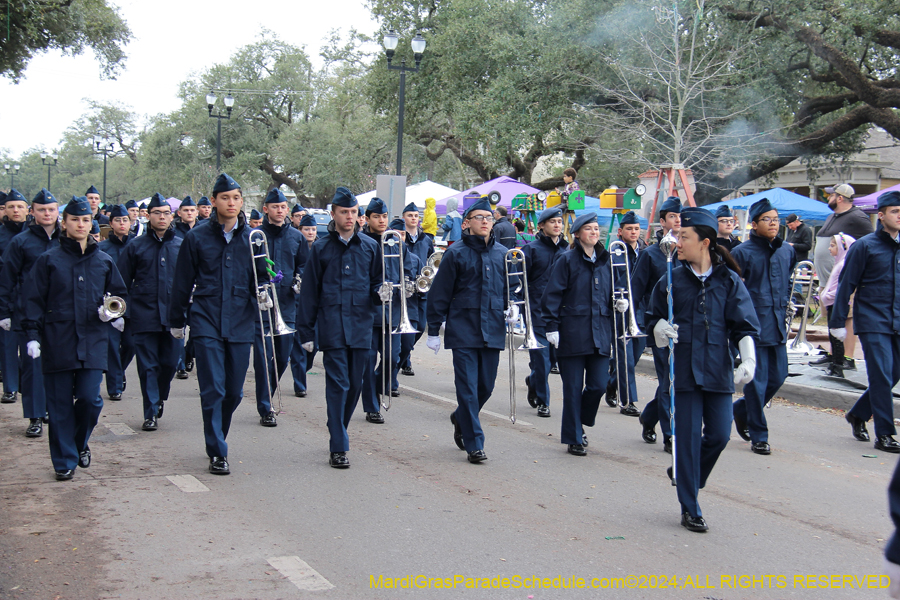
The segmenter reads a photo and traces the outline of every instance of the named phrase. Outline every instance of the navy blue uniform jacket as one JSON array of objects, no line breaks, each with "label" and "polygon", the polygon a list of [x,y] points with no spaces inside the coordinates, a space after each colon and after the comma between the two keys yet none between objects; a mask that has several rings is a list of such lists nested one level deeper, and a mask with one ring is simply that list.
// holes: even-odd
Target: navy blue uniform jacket
[{"label": "navy blue uniform jacket", "polygon": [[104,295],[125,296],[125,286],[115,265],[108,255],[100,251],[97,243],[90,236],[83,254],[79,243],[63,236],[54,248],[38,257],[25,284],[23,328],[29,339],[41,342],[42,372],[49,373],[82,369],[107,370],[108,338],[111,324],[100,321],[98,309],[102,304]]},{"label": "navy blue uniform jacket", "polygon": [[24,314],[24,307],[23,284],[30,276],[30,272],[35,262],[40,255],[58,244],[60,230],[58,224],[49,238],[42,226],[31,224],[18,235],[14,237],[5,250],[3,256],[3,267],[0,271],[0,319],[12,318],[12,329],[21,330],[20,321]]},{"label": "navy blue uniform jacket", "polygon": [[186,325],[187,311],[193,290],[193,302],[190,306],[191,335],[236,343],[253,343],[258,316],[249,240],[249,231],[244,214],[240,211],[231,241],[227,243],[214,208],[209,219],[194,227],[183,239],[177,260],[175,279],[168,309],[168,323],[171,328],[180,328]]},{"label": "navy blue uniform jacket", "polygon": [[[5,216],[0,227],[0,258],[13,238],[24,230],[25,226],[26,226],[24,222],[20,223],[10,222]],[[12,313],[14,307],[11,303],[7,308]],[[2,269],[2,260],[0,260],[0,269]]]},{"label": "navy blue uniform jacket", "polygon": [[135,239],[135,235],[128,234],[124,240],[123,240],[111,232],[109,236],[106,240],[99,242],[99,249],[111,257],[115,263],[117,263],[123,249],[129,242]]},{"label": "navy blue uniform jacket", "polygon": [[758,318],[760,331],[758,345],[763,346],[776,346],[785,344],[787,333],[785,324],[786,310],[790,295],[790,281],[796,261],[796,254],[793,248],[777,236],[771,243],[752,231],[748,240],[735,248],[731,254],[741,269],[741,276],[749,293]]},{"label": "navy blue uniform jacket", "polygon": [[544,327],[544,320],[542,316],[541,300],[550,277],[551,269],[556,259],[566,251],[567,245],[565,238],[561,235],[556,243],[542,232],[538,232],[534,240],[525,245],[522,250],[525,256],[525,261],[528,283],[529,298],[532,318],[532,327],[542,331]]},{"label": "navy blue uniform jacket", "polygon": [[316,241],[311,247],[309,257],[304,268],[296,327],[303,344],[318,339],[318,348],[327,351],[347,348],[368,350],[371,346],[373,328],[374,300],[377,296],[377,288],[381,283],[381,267],[378,261],[378,246],[369,236],[359,234],[358,229],[346,244],[340,239],[332,221],[328,226],[328,234]]},{"label": "navy blue uniform jacket", "polygon": [[[703,283],[687,265],[672,269],[673,321],[678,327],[678,342],[675,346],[675,391],[692,391],[696,385],[708,392],[734,393],[733,360],[729,350],[729,339],[735,346],[745,335],[757,339],[759,334],[759,323],[746,287],[738,275],[720,263]],[[653,289],[648,314],[647,332],[652,342],[652,331],[657,322],[668,318],[667,282],[662,278]]]},{"label": "navy blue uniform jacket", "polygon": [[854,291],[858,291],[854,299],[853,311],[854,315],[853,330],[858,333],[900,334],[900,247],[884,230],[863,236],[848,249],[839,278],[839,284],[829,325],[833,329],[844,328],[848,315],[850,298]]},{"label": "navy blue uniform jacket", "polygon": [[[282,226],[276,226],[268,221],[268,216],[264,216],[263,224],[254,230],[262,231],[266,236],[270,257],[275,264],[272,270],[276,272],[281,271],[283,276],[280,282],[275,284],[280,310],[285,324],[293,328],[296,318],[296,307],[298,295],[294,293],[292,288],[295,275],[301,275],[308,255],[308,247],[305,239],[300,232],[292,227],[289,220],[285,220]],[[267,277],[262,275],[263,280]]]},{"label": "navy blue uniform jacket", "polygon": [[126,302],[128,307],[127,316],[130,321],[131,330],[136,333],[159,332],[169,329],[168,316],[169,301],[172,291],[178,257],[183,238],[177,237],[173,229],[169,227],[161,240],[151,228],[146,234],[128,243],[118,260],[117,265],[128,292]]},{"label": "navy blue uniform jacket", "polygon": [[[404,277],[414,282],[421,271],[421,264],[417,256],[408,250],[404,244],[403,256],[404,262]],[[388,280],[395,284],[400,283],[397,258],[390,258],[391,253],[396,254],[397,250],[396,246],[388,252],[388,260],[384,263],[388,276]],[[395,288],[393,294],[393,305],[391,309],[391,328],[395,328],[400,325],[401,311],[401,302],[400,298],[401,288]],[[418,321],[419,313],[419,302],[420,294],[414,293],[411,297],[406,299],[407,311],[410,322],[414,323]],[[378,244],[378,273],[382,274],[382,236],[372,233],[366,225],[361,232]],[[382,310],[386,310],[386,305],[382,305],[379,298],[375,303],[373,316],[374,320],[373,327],[381,329],[382,317]]]},{"label": "navy blue uniform jacket", "polygon": [[507,304],[507,289],[505,273],[505,253],[507,249],[496,242],[492,231],[487,242],[483,238],[470,235],[465,231],[460,239],[445,252],[429,293],[426,312],[429,336],[439,336],[441,324],[446,321],[444,340],[445,348],[503,349],[505,345],[506,324],[503,314]]},{"label": "navy blue uniform jacket", "polygon": [[593,263],[586,257],[583,247],[579,244],[565,252],[556,260],[541,301],[543,318],[547,332],[559,332],[558,356],[573,356],[594,354],[595,350],[602,356],[610,356],[613,338],[612,331],[612,276],[609,263],[609,254],[600,243],[595,246],[596,259]]}]

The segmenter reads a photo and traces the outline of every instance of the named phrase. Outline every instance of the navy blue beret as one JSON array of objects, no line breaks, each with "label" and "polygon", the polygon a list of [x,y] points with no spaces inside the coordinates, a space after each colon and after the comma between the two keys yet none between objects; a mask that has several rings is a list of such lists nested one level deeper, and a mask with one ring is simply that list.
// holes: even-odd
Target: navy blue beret
[{"label": "navy blue beret", "polygon": [[89,203],[85,197],[73,197],[71,201],[66,206],[63,212],[66,214],[76,216],[88,216],[93,214]]},{"label": "navy blue beret", "polygon": [[0,205],[5,205],[6,202],[7,194],[1,191],[0,192]]},{"label": "navy blue beret", "polygon": [[296,204],[295,204],[291,210],[292,215],[299,212],[307,210],[304,207],[298,203]]},{"label": "navy blue beret", "polygon": [[257,209],[251,209],[250,216],[249,218],[252,220],[258,220],[262,219],[262,216]]},{"label": "navy blue beret", "polygon": [[100,195],[100,193],[95,186],[91,185],[85,193],[85,197],[89,194],[95,194]]},{"label": "navy blue beret", "polygon": [[309,214],[305,214],[301,219],[299,227],[316,227],[317,223],[314,216]]},{"label": "navy blue beret", "polygon": [[592,223],[597,223],[597,215],[593,212],[589,212],[578,217],[574,222],[570,230],[571,233],[576,233],[579,229],[585,225]]},{"label": "navy blue beret", "polygon": [[562,217],[562,210],[558,205],[553,207],[547,208],[540,213],[538,221],[539,225],[550,219]]},{"label": "navy blue beret", "polygon": [[190,197],[189,195],[184,198],[179,207],[179,208],[196,206],[196,204],[193,200],[191,196]]},{"label": "navy blue beret", "polygon": [[722,205],[717,208],[715,214],[715,218],[732,218],[734,215],[733,211],[730,207],[726,205]]},{"label": "navy blue beret", "polygon": [[57,203],[57,200],[52,195],[46,188],[42,188],[40,192],[32,199],[32,204],[46,204]]},{"label": "navy blue beret", "polygon": [[287,199],[279,188],[274,188],[269,191],[265,199],[264,204],[275,203],[287,203]]},{"label": "navy blue beret", "polygon": [[128,209],[139,208],[139,207],[136,201],[132,199],[133,200],[128,200],[125,204],[125,208]]},{"label": "navy blue beret", "polygon": [[214,184],[212,192],[214,196],[219,193],[235,190],[240,190],[241,186],[232,178],[227,173],[223,173],[219,175]]},{"label": "navy blue beret", "polygon": [[379,198],[375,197],[370,200],[370,201],[365,211],[366,216],[373,214],[387,214],[387,208],[383,201]]},{"label": "navy blue beret", "polygon": [[7,193],[6,202],[15,201],[19,201],[27,203],[27,199],[20,192],[13,188]]},{"label": "navy blue beret", "polygon": [[92,226],[90,232],[92,234],[100,234],[99,221],[96,220],[92,220]]},{"label": "navy blue beret", "polygon": [[211,206],[211,202],[209,200],[206,196],[202,196],[198,202],[197,201],[197,206]]},{"label": "navy blue beret", "polygon": [[756,221],[762,215],[768,212],[777,210],[766,197],[762,199],[752,204],[749,210],[749,216],[752,221]]},{"label": "navy blue beret", "polygon": [[165,207],[170,208],[170,206],[163,195],[157,192],[151,198],[147,207],[148,211],[158,207]]},{"label": "navy blue beret", "polygon": [[877,209],[880,210],[887,207],[894,206],[900,206],[900,192],[896,191],[890,191],[878,196],[877,201]]},{"label": "navy blue beret", "polygon": [[620,226],[640,224],[637,216],[634,211],[627,211],[621,218],[620,222]]},{"label": "navy blue beret", "polygon": [[676,196],[670,196],[664,201],[659,210],[659,214],[662,215],[665,213],[680,213],[682,209],[682,204],[680,198]]},{"label": "navy blue beret", "polygon": [[718,225],[717,218],[709,211],[705,209],[697,207],[685,207],[681,213],[681,227],[686,227],[703,226],[711,228],[714,232],[718,230]]},{"label": "navy blue beret", "polygon": [[418,207],[416,206],[414,202],[410,202],[409,204],[405,206],[402,212],[403,213],[409,212],[413,212],[418,213],[419,211]]},{"label": "navy blue beret", "polygon": [[466,209],[464,216],[465,219],[468,219],[470,213],[477,210],[486,211],[489,213],[492,213],[491,205],[487,197],[479,197],[479,199]]},{"label": "navy blue beret", "polygon": [[356,197],[350,190],[342,186],[336,189],[332,201],[331,205],[347,208],[358,206],[358,202]]},{"label": "navy blue beret", "polygon": [[405,221],[401,218],[397,217],[390,222],[389,228],[395,230],[401,230],[399,231],[405,230]]},{"label": "navy blue beret", "polygon": [[112,219],[119,217],[128,217],[128,210],[123,206],[118,204],[110,206],[109,218]]}]

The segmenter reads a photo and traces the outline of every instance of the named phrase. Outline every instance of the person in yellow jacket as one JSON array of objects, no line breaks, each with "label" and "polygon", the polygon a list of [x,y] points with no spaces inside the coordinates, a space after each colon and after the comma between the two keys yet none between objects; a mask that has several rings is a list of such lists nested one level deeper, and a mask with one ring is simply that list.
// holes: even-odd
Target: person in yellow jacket
[{"label": "person in yellow jacket", "polygon": [[435,208],[436,204],[436,200],[433,198],[426,198],[425,205],[424,218],[422,222],[422,226],[423,232],[429,235],[433,240],[437,232],[437,217]]}]

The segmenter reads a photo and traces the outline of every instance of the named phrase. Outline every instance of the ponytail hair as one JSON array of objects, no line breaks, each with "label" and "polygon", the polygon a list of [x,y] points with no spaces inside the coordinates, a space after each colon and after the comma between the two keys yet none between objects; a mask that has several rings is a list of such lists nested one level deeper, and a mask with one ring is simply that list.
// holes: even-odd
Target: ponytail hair
[{"label": "ponytail hair", "polygon": [[692,225],[691,227],[696,231],[701,241],[705,239],[710,240],[709,250],[711,262],[714,267],[720,264],[724,264],[728,268],[740,276],[741,274],[741,269],[727,248],[718,244],[717,239],[718,235],[716,231],[710,227],[702,225]]}]

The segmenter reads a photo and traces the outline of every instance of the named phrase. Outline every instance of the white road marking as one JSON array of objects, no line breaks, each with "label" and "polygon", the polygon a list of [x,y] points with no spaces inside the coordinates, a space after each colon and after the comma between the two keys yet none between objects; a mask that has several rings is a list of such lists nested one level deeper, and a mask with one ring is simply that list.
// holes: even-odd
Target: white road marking
[{"label": "white road marking", "polygon": [[295,585],[299,589],[305,591],[322,591],[334,588],[335,586],[297,556],[269,557],[267,562]]},{"label": "white road marking", "polygon": [[[399,387],[424,396],[437,400],[445,402],[454,406],[459,405],[455,399],[450,399],[405,385],[400,385]],[[485,414],[497,418],[505,420],[509,420],[509,416],[486,410],[482,410],[480,414]],[[532,424],[517,418],[515,425],[533,426]]]},{"label": "white road marking", "polygon": [[136,435],[136,432],[125,423],[106,423],[105,425],[108,430],[112,433],[116,435]]},{"label": "white road marking", "polygon": [[182,491],[186,493],[201,492],[208,492],[210,489],[192,475],[174,475],[165,477]]}]

